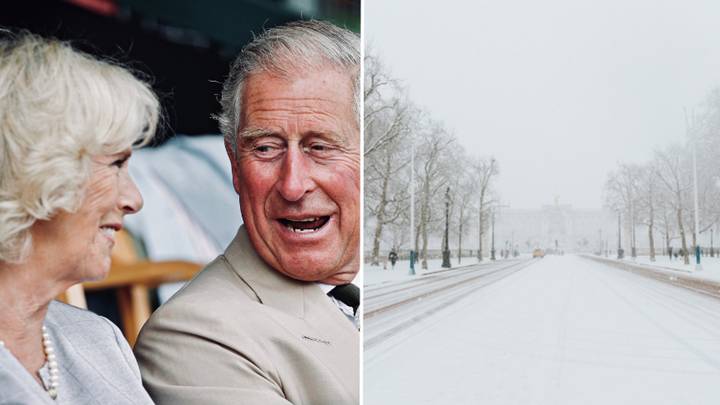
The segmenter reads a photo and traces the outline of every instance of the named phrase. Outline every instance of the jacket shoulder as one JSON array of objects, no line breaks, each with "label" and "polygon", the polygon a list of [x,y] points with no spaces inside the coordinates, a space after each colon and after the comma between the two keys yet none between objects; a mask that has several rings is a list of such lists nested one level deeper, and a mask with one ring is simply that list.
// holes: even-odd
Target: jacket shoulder
[{"label": "jacket shoulder", "polygon": [[212,312],[231,306],[250,305],[260,302],[254,291],[232,268],[224,255],[220,255],[210,263],[166,302],[159,307],[152,315],[149,322],[156,318],[169,316],[180,313],[186,314]]}]

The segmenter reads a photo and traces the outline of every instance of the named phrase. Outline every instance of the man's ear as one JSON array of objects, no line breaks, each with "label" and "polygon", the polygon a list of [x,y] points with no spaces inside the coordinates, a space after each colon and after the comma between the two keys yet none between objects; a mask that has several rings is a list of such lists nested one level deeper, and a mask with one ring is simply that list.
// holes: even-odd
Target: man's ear
[{"label": "man's ear", "polygon": [[240,182],[238,164],[237,159],[236,152],[227,140],[225,140],[225,148],[229,158],[231,166],[233,185],[235,190],[239,195],[240,185],[239,187]]}]

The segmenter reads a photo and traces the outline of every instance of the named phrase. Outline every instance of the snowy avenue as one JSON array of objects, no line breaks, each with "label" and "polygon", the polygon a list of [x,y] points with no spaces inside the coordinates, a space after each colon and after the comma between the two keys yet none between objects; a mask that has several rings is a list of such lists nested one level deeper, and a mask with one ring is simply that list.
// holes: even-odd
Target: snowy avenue
[{"label": "snowy avenue", "polygon": [[720,404],[720,299],[653,279],[579,256],[566,255],[492,262],[381,283],[367,284],[365,294],[364,402],[370,404],[634,404]]}]

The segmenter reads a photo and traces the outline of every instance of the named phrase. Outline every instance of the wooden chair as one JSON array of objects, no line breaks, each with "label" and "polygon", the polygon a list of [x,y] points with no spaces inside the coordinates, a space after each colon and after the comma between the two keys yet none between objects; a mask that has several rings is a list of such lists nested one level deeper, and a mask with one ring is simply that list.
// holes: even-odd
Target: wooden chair
[{"label": "wooden chair", "polygon": [[192,278],[196,273],[202,269],[203,265],[186,261],[151,261],[140,258],[136,249],[131,235],[123,230],[116,234],[116,244],[112,253],[112,263],[108,277],[103,280],[74,285],[58,299],[76,306],[87,308],[84,291],[111,289],[116,290],[124,334],[128,341],[133,345],[141,328],[152,312],[150,303],[149,290],[163,283],[186,281]]}]

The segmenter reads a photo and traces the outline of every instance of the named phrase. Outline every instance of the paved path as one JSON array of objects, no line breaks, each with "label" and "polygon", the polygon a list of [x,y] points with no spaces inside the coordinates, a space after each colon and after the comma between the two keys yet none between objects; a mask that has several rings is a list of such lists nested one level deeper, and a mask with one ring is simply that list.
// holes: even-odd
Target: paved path
[{"label": "paved path", "polygon": [[473,293],[462,300],[407,329],[400,342],[395,342],[365,361],[365,404],[621,404],[720,404],[720,300],[661,283],[574,256],[548,256],[525,269]]}]

